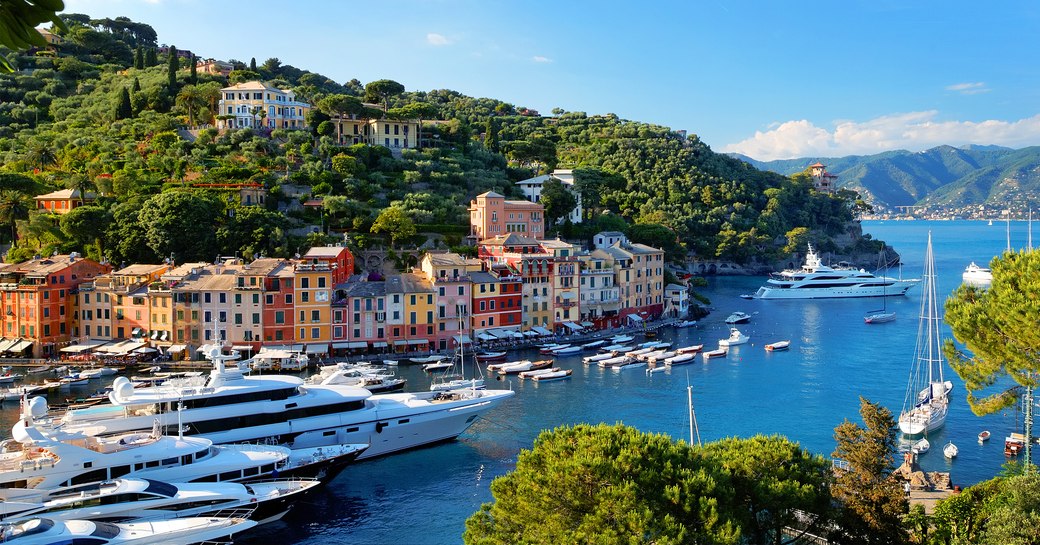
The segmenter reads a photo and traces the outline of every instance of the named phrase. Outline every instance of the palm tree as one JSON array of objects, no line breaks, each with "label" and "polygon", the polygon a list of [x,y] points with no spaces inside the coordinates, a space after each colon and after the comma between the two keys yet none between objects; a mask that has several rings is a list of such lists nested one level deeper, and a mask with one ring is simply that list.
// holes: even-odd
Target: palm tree
[{"label": "palm tree", "polygon": [[58,161],[54,153],[47,144],[40,142],[35,142],[29,145],[25,156],[25,160],[29,166],[37,169],[42,170],[49,166],[56,166]]},{"label": "palm tree", "polygon": [[14,243],[17,238],[17,229],[16,222],[20,219],[24,219],[28,217],[28,213],[32,208],[33,202],[29,196],[21,192],[14,190],[6,189],[0,191],[0,221],[9,225],[11,233],[11,242]]},{"label": "palm tree", "polygon": [[200,107],[204,107],[208,105],[209,98],[207,94],[196,85],[185,85],[176,96],[176,104],[187,111],[189,118],[189,126],[194,127],[195,123],[195,113]]}]

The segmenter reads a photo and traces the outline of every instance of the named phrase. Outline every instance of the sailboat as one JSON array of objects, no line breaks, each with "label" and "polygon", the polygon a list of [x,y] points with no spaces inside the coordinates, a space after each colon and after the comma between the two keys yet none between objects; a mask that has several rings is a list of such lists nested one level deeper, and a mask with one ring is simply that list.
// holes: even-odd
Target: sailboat
[{"label": "sailboat", "polygon": [[[482,390],[485,388],[485,382],[483,377],[466,378],[465,373],[465,343],[459,342],[459,348],[454,357],[450,369],[446,370],[445,373],[433,381],[430,387],[430,391],[443,391],[467,389]],[[464,328],[464,317],[461,311],[459,313],[459,327],[460,335]],[[480,373],[480,368],[474,359],[474,368]],[[454,373],[456,366],[458,366],[458,373]]]},{"label": "sailboat", "polygon": [[[869,311],[864,317],[865,324],[874,324],[890,322],[896,320],[896,313],[887,311],[887,289],[885,285],[882,285],[883,290],[882,297],[882,309],[874,310]],[[886,272],[884,277],[887,277],[887,260],[884,259],[884,249],[879,255],[879,268],[883,259],[885,263]]]},{"label": "sailboat", "polygon": [[924,287],[917,342],[903,406],[898,422],[899,428],[904,434],[912,436],[926,433],[939,428],[944,424],[948,412],[949,396],[953,386],[952,382],[943,380],[942,338],[941,331],[942,318],[937,297],[937,283],[930,231],[929,233],[925,259],[923,281]]}]

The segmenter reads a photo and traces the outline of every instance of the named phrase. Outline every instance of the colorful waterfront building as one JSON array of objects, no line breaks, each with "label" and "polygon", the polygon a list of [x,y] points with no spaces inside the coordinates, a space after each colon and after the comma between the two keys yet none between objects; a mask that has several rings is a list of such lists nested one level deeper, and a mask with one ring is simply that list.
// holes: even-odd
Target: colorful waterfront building
[{"label": "colorful waterfront building", "polygon": [[421,275],[410,273],[389,275],[386,280],[386,290],[389,308],[396,318],[388,324],[390,330],[387,339],[394,351],[425,351],[430,349],[436,336],[434,315],[436,311],[435,290],[432,283]]},{"label": "colorful waterfront building", "polygon": [[350,351],[367,349],[384,350],[388,347],[387,338],[387,304],[386,281],[367,281],[360,275],[355,275],[349,282],[336,286],[332,307],[333,317],[333,349]]},{"label": "colorful waterfront building", "polygon": [[577,322],[581,321],[579,305],[580,297],[580,262],[577,254],[579,250],[575,245],[557,239],[539,241],[542,248],[554,257],[554,263],[552,279],[553,287],[553,303],[554,321],[558,333],[567,333],[579,331],[583,329]]},{"label": "colorful waterfront building", "polygon": [[318,263],[326,263],[331,267],[333,285],[337,285],[345,282],[354,274],[355,264],[354,257],[348,248],[344,246],[328,245],[330,246],[318,246],[310,248],[301,258],[301,262]]},{"label": "colorful waterfront building", "polygon": [[80,285],[110,271],[111,266],[72,254],[37,257],[22,263],[0,264],[0,316],[2,320],[0,353],[16,357],[48,357],[57,355],[59,348],[75,340],[73,310],[77,306],[75,300]]},{"label": "colorful waterfront building", "polygon": [[619,287],[619,295],[621,302],[618,316],[629,324],[638,324],[648,319],[658,317],[662,314],[664,305],[664,250],[637,243],[617,242],[607,248],[595,250],[591,253],[596,256],[613,258],[616,283]]},{"label": "colorful waterfront building", "polygon": [[580,255],[579,288],[579,314],[582,322],[589,322],[599,329],[621,325],[616,321],[620,307],[619,288],[615,281],[614,258],[608,254],[601,253]]},{"label": "colorful waterfront building", "polygon": [[306,343],[308,354],[318,355],[327,354],[332,337],[331,324],[331,299],[333,288],[332,278],[333,268],[329,262],[305,262],[294,262],[294,300],[296,319],[296,330],[295,343]]},{"label": "colorful waterfront building", "polygon": [[470,237],[478,242],[489,238],[507,235],[513,233],[536,239],[544,237],[545,232],[544,219],[544,206],[525,200],[508,200],[501,194],[490,191],[477,196],[471,203],[469,208],[471,231]]},{"label": "colorful waterfront building", "polygon": [[522,282],[522,322],[521,326],[524,331],[535,329],[538,333],[552,332],[555,326],[554,289],[554,273],[555,257],[543,248],[537,240],[514,233],[509,235],[496,237],[482,241],[478,247],[478,257],[487,265],[491,272],[500,278],[517,276]]},{"label": "colorful waterfront building", "polygon": [[474,258],[466,258],[458,254],[449,252],[427,252],[421,260],[419,269],[427,280],[431,281],[437,291],[436,298],[437,311],[435,316],[436,326],[434,344],[437,348],[442,350],[456,347],[463,343],[472,342],[471,318],[472,288],[471,274],[482,271],[481,261]]}]

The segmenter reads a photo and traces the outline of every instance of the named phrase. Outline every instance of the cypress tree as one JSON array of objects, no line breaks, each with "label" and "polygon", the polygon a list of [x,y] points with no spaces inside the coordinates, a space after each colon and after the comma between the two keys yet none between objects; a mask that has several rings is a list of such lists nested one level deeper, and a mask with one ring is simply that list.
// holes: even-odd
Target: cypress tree
[{"label": "cypress tree", "polygon": [[250,61],[250,71],[256,72],[257,70],[256,60],[254,56]]},{"label": "cypress tree", "polygon": [[137,92],[138,94],[141,90],[141,86],[139,82],[139,79],[135,76],[134,80],[133,81],[132,92],[136,94]]},{"label": "cypress tree", "polygon": [[179,62],[177,54],[177,50],[175,46],[170,46],[168,56],[168,87],[171,91],[171,96],[177,85],[177,71],[179,68]]},{"label": "cypress tree", "polygon": [[117,120],[131,118],[133,114],[129,93],[124,86],[121,91],[115,114]]},{"label": "cypress tree", "polygon": [[156,49],[149,47],[145,53],[145,67],[155,66],[158,64],[157,57]]},{"label": "cypress tree", "polygon": [[142,69],[145,67],[144,62],[144,54],[140,45],[135,48],[135,54],[134,67],[137,69]]},{"label": "cypress tree", "polygon": [[190,64],[190,73],[189,80],[191,84],[197,83],[197,63],[196,59],[193,55],[189,60]]}]

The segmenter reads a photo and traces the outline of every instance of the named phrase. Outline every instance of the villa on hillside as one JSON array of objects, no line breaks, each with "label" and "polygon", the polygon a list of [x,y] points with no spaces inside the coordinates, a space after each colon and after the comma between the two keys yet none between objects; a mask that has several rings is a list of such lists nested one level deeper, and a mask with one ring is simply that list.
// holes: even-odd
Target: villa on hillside
[{"label": "villa on hillside", "polygon": [[92,202],[96,199],[96,195],[89,191],[85,193],[78,189],[65,189],[37,196],[35,198],[38,210],[46,210],[52,213],[59,214],[63,214],[67,213],[73,209]]},{"label": "villa on hillside", "polygon": [[311,108],[310,104],[297,100],[294,91],[284,90],[259,81],[250,81],[221,89],[221,97],[218,108],[218,129],[244,128],[303,129],[307,127],[305,115]]},{"label": "villa on hillside", "polygon": [[830,173],[826,171],[826,166],[819,162],[810,165],[812,179],[815,189],[820,192],[829,193],[833,193],[836,186],[838,176]]},{"label": "villa on hillside", "polygon": [[582,223],[583,209],[580,195],[575,188],[575,180],[572,169],[556,169],[551,174],[543,175],[519,181],[516,184],[521,190],[526,198],[532,202],[539,203],[541,199],[542,188],[545,183],[554,178],[560,181],[569,192],[575,197],[577,204],[575,208],[566,216],[557,221],[562,222],[568,219],[573,223]]},{"label": "villa on hillside", "polygon": [[[418,147],[419,131],[419,123],[417,119],[391,119],[375,117],[371,118],[360,117],[355,114],[346,114],[337,116],[332,119],[340,145],[361,144],[378,145],[394,150],[413,148]],[[382,104],[364,103],[365,108],[382,111]]]},{"label": "villa on hillside", "polygon": [[471,237],[478,242],[488,238],[514,233],[538,239],[543,238],[545,234],[544,215],[544,207],[540,204],[524,200],[508,200],[502,195],[491,190],[478,196],[470,204],[469,210],[470,214]]}]

